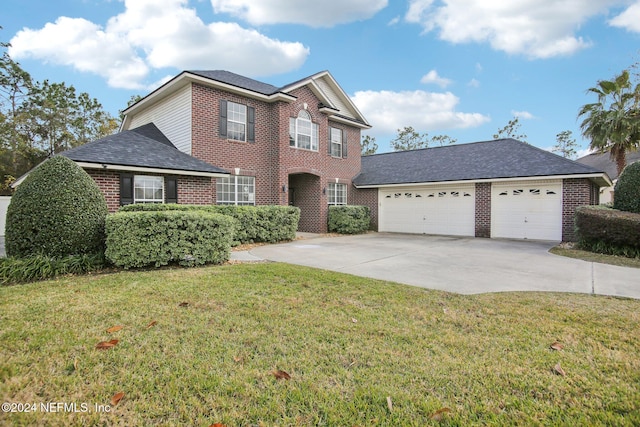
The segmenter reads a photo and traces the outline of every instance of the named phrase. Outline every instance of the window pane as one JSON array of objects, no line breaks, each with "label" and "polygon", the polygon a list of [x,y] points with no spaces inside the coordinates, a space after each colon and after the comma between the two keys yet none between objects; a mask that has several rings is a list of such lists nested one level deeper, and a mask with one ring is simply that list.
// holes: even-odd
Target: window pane
[{"label": "window pane", "polygon": [[331,155],[334,157],[342,157],[342,133],[341,129],[331,128]]},{"label": "window pane", "polygon": [[245,141],[246,114],[247,108],[245,105],[239,104],[232,102],[227,102],[227,138],[235,140]]},{"label": "window pane", "polygon": [[164,187],[164,178],[162,177],[136,175],[138,176],[134,176],[134,203],[163,203],[164,201],[163,193]]}]

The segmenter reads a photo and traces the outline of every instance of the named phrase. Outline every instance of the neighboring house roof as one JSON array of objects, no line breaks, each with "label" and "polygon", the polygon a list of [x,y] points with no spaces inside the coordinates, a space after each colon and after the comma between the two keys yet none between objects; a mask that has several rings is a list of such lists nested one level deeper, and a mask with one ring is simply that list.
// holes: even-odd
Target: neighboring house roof
[{"label": "neighboring house roof", "polygon": [[595,179],[601,186],[609,185],[610,181],[603,171],[573,161],[514,139],[495,140],[407,151],[393,152],[362,157],[361,173],[353,180],[356,187],[373,187],[387,185],[445,182],[490,180],[573,175]]},{"label": "neighboring house roof", "polygon": [[[610,158],[610,152],[604,153],[592,153],[576,160],[577,162],[606,172],[613,181],[617,180],[618,174],[616,162]],[[640,150],[628,152],[626,154],[627,165],[635,162],[640,161]]]},{"label": "neighboring house roof", "polygon": [[193,175],[216,176],[222,174],[229,174],[224,169],[218,168],[178,150],[154,124],[150,123],[135,129],[117,133],[66,151],[60,154],[73,160],[85,167],[105,168],[123,170],[138,170],[146,168],[184,175]]},{"label": "neighboring house roof", "polygon": [[123,111],[125,118],[120,129],[127,129],[130,124],[131,117],[149,106],[170,96],[177,91],[189,84],[195,83],[267,102],[293,102],[298,99],[289,92],[307,85],[320,101],[321,106],[320,110],[328,115],[331,119],[365,129],[372,127],[348,96],[331,75],[328,71],[323,71],[284,86],[278,87],[227,71],[221,70],[188,70],[181,73],[163,85]]}]

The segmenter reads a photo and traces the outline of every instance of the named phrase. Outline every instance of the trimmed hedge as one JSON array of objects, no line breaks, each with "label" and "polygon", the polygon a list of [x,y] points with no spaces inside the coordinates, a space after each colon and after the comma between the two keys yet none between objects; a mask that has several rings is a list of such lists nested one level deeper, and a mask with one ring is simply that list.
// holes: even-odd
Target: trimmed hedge
[{"label": "trimmed hedge", "polygon": [[614,202],[613,207],[618,210],[637,213],[640,214],[640,161],[626,166],[619,177],[614,189]]},{"label": "trimmed hedge", "polygon": [[295,239],[300,217],[300,209],[292,206],[243,206],[221,205],[194,205],[172,204],[132,204],[121,207],[120,212],[148,211],[168,211],[172,210],[183,211],[200,211],[216,213],[231,216],[238,221],[233,245],[244,243],[264,242],[271,243]]},{"label": "trimmed hedge", "polygon": [[174,263],[186,266],[202,265],[209,263],[222,263],[229,259],[231,244],[236,226],[236,220],[228,216],[208,212],[165,210],[167,211],[133,212],[118,212],[107,217],[106,224],[106,258],[115,265],[126,269],[153,265],[157,267]]},{"label": "trimmed hedge", "polygon": [[369,230],[371,221],[370,210],[368,206],[346,205],[343,206],[329,206],[328,219],[328,231],[343,234],[355,234],[362,233]]},{"label": "trimmed hedge", "polygon": [[575,223],[578,245],[583,249],[601,253],[631,257],[640,257],[640,214],[622,211],[600,206],[581,206],[576,209]]},{"label": "trimmed hedge", "polygon": [[32,171],[18,187],[7,210],[6,227],[6,250],[8,255],[14,257],[27,257],[35,255],[54,257],[101,253],[104,249],[104,222],[108,212],[105,199],[94,180],[72,160],[62,156],[56,156],[47,160]]}]

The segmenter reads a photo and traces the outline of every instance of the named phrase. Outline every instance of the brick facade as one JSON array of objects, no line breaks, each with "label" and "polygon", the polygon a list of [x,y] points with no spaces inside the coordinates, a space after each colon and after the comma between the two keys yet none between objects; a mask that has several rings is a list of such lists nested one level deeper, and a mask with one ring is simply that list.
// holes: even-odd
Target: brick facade
[{"label": "brick facade", "polygon": [[[338,178],[339,182],[347,185],[347,196],[354,190],[351,179],[360,172],[360,128],[328,120],[328,116],[320,111],[320,101],[307,86],[293,90],[290,94],[296,97],[296,101],[288,103],[282,101],[271,103],[255,100],[216,89],[196,84],[192,86],[192,156],[234,173],[239,168],[239,175],[255,177],[256,205],[286,205],[290,203],[301,208],[300,231],[327,232],[328,201],[324,190]],[[220,100],[231,101],[255,108],[255,142],[241,142],[230,140],[219,134]],[[289,142],[289,120],[298,116],[299,110],[305,110],[311,117],[312,122],[318,125],[318,151],[290,147]],[[335,158],[329,153],[331,127],[341,129],[347,136],[347,158]]]},{"label": "brick facade", "polygon": [[576,208],[583,205],[594,205],[599,203],[599,188],[588,179],[563,179],[563,201],[562,224],[562,240],[568,242],[575,241],[575,232],[574,219]]},{"label": "brick facade", "polygon": [[[171,175],[164,175],[149,173],[134,173],[134,175],[170,176],[177,178],[178,198],[178,203],[185,204],[208,205],[214,203],[215,199],[215,184],[210,177]],[[112,170],[92,169],[86,169],[87,173],[93,178],[104,195],[107,203],[108,211],[111,213],[116,212],[120,207],[120,173],[132,174],[132,172],[128,172]]]},{"label": "brick facade", "polygon": [[362,205],[370,207],[371,221],[371,228],[376,231],[378,230],[378,188],[358,189],[352,186],[348,195],[348,203],[354,205]]},{"label": "brick facade", "polygon": [[491,183],[475,183],[475,237],[491,238]]}]

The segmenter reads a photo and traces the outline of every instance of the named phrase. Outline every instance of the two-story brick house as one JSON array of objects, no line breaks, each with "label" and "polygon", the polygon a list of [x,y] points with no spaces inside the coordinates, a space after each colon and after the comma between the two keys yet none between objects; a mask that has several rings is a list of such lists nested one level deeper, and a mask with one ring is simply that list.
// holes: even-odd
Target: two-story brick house
[{"label": "two-story brick house", "polygon": [[[327,205],[352,203],[352,179],[361,171],[360,131],[371,127],[329,72],[324,71],[280,88],[224,71],[185,71],[126,110],[121,130],[130,130],[152,123],[181,151],[230,173],[225,177],[212,177],[210,203],[247,205],[288,204],[301,207],[300,231],[326,231]],[[110,210],[118,208],[114,203]]]},{"label": "two-story brick house", "polygon": [[490,237],[565,240],[573,240],[573,215],[578,205],[598,203],[598,189],[611,183],[605,173],[513,139],[496,140],[361,157],[360,133],[371,126],[328,71],[321,72],[282,87],[277,87],[225,71],[185,71],[126,110],[120,133],[62,153],[82,166],[97,182],[105,195],[110,212],[127,203],[168,202],[201,204],[276,205],[295,205],[301,208],[300,231],[323,232],[327,229],[328,206],[334,204],[362,204],[371,207],[373,227],[380,231]]}]

